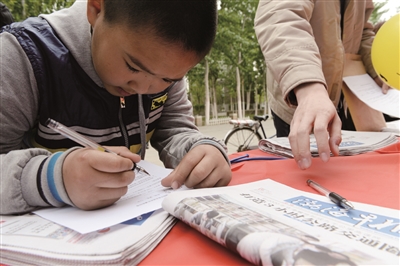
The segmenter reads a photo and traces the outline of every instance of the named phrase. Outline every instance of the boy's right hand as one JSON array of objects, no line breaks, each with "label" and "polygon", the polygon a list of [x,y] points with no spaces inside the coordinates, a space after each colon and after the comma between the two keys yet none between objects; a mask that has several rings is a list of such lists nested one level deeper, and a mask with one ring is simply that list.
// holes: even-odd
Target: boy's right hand
[{"label": "boy's right hand", "polygon": [[112,150],[121,156],[109,153],[87,148],[78,149],[72,152],[65,158],[63,166],[63,177],[64,185],[70,199],[76,207],[85,210],[93,210],[111,205],[127,192],[128,186],[135,178],[135,173],[131,170],[133,167],[133,162],[140,162],[140,156],[132,153],[125,147],[107,147]]}]

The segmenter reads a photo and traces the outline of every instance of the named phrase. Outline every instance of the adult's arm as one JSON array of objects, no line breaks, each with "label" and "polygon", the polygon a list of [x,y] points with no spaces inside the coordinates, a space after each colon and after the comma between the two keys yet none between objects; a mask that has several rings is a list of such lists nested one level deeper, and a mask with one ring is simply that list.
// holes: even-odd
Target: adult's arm
[{"label": "adult's arm", "polygon": [[268,68],[272,73],[282,92],[284,99],[288,105],[297,106],[291,125],[289,138],[295,159],[301,169],[307,169],[311,164],[311,155],[309,145],[309,135],[312,131],[316,137],[320,158],[324,161],[328,161],[331,153],[338,154],[338,145],[341,139],[340,135],[341,123],[335,108],[326,91],[326,84],[322,69],[322,65],[318,47],[314,39],[312,27],[309,22],[313,13],[314,1],[272,1],[260,0],[255,20],[255,31]]}]

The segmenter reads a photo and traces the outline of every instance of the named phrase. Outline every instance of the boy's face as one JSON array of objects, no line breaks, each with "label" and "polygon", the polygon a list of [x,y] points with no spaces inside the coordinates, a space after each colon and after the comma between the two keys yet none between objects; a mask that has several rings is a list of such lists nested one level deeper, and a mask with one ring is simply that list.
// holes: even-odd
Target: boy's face
[{"label": "boy's face", "polygon": [[150,33],[143,31],[136,31],[123,24],[119,24],[111,25],[104,20],[104,11],[99,7],[98,11],[90,10],[88,5],[88,18],[93,28],[92,39],[92,60],[96,71],[103,83],[106,90],[113,95],[118,96],[128,96],[134,94],[151,94],[158,93],[164,90],[174,82],[182,79],[188,71],[198,63],[200,59],[194,52],[189,52],[176,45],[169,45],[164,42],[161,42]]}]

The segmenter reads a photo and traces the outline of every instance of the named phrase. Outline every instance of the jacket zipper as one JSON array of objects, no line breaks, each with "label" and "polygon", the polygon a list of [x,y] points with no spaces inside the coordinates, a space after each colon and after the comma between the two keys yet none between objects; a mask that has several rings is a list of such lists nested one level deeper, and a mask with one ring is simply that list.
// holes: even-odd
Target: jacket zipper
[{"label": "jacket zipper", "polygon": [[120,97],[120,107],[118,116],[119,120],[119,124],[120,126],[121,132],[124,142],[125,146],[129,149],[129,142],[127,130],[124,124],[122,116],[123,109],[125,109],[126,105],[125,106],[125,101],[124,97]]}]

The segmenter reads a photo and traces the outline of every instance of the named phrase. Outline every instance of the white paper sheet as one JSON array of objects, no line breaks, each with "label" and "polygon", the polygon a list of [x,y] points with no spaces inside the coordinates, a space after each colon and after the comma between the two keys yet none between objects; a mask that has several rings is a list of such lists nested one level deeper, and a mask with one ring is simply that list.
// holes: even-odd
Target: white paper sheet
[{"label": "white paper sheet", "polygon": [[149,172],[150,176],[141,173],[137,174],[135,179],[130,185],[127,194],[113,205],[102,209],[90,211],[84,211],[74,207],[53,208],[49,208],[36,211],[34,213],[46,219],[72,229],[83,234],[109,227],[144,214],[161,208],[161,203],[165,196],[174,190],[166,188],[161,185],[161,180],[173,170],[160,167],[149,162],[142,161],[138,163]]},{"label": "white paper sheet", "polygon": [[383,94],[382,90],[368,74],[363,74],[365,75],[350,76],[342,78],[352,92],[362,101],[370,107],[381,112],[394,117],[400,117],[400,91],[395,89],[390,89],[387,94]]}]

